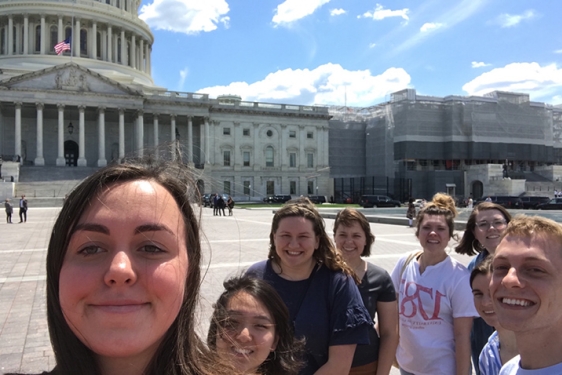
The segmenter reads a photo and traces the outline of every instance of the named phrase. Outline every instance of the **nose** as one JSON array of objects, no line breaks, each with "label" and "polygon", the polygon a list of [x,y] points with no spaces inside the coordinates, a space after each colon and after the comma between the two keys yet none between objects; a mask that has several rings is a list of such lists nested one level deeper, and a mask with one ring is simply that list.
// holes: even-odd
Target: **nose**
[{"label": "nose", "polygon": [[295,237],[293,238],[291,238],[289,243],[289,247],[292,248],[298,248],[300,246],[299,243],[298,239]]},{"label": "nose", "polygon": [[134,269],[129,255],[122,251],[118,251],[111,260],[111,261],[104,277],[104,281],[108,286],[129,285],[134,284],[137,278],[136,273]]},{"label": "nose", "polygon": [[237,341],[242,342],[248,342],[252,339],[250,331],[248,327],[243,327],[237,335],[236,337]]},{"label": "nose", "polygon": [[523,287],[523,283],[521,279],[518,276],[516,269],[513,267],[511,267],[503,278],[502,280],[502,284],[507,287],[515,287],[519,288]]}]

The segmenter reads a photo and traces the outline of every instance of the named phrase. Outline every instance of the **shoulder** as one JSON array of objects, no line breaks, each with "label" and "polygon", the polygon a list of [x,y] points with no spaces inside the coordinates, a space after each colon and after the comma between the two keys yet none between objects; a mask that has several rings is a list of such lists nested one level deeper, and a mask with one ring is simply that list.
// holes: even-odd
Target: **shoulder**
[{"label": "shoulder", "polygon": [[366,277],[369,282],[372,280],[380,281],[382,282],[387,281],[391,281],[391,278],[388,272],[384,269],[383,268],[373,264],[369,262],[367,262],[367,270],[365,274]]},{"label": "shoulder", "polygon": [[268,264],[269,260],[265,260],[256,263],[249,267],[245,273],[247,275],[256,277],[261,278],[265,275],[268,268]]}]

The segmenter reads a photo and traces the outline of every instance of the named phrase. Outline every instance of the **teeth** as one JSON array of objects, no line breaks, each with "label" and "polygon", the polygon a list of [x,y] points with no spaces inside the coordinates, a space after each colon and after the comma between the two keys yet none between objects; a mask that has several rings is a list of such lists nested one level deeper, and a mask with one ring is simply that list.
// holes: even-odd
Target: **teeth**
[{"label": "teeth", "polygon": [[239,348],[235,347],[233,350],[237,353],[240,354],[247,355],[251,353],[252,352],[251,350]]},{"label": "teeth", "polygon": [[440,242],[438,241],[432,240],[428,240],[428,243],[431,243],[436,244]]},{"label": "teeth", "polygon": [[293,252],[289,251],[288,253],[291,255],[298,255],[301,253],[299,252]]},{"label": "teeth", "polygon": [[532,303],[528,302],[530,301],[522,300],[507,298],[503,298],[502,302],[509,305],[514,305],[521,306],[525,307],[530,305]]},{"label": "teeth", "polygon": [[482,311],[486,314],[494,314],[494,311]]}]

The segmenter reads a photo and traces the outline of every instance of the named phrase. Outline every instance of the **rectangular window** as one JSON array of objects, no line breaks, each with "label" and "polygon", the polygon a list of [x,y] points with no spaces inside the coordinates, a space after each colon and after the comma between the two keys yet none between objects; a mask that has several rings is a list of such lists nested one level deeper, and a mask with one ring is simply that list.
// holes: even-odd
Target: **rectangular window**
[{"label": "rectangular window", "polygon": [[296,131],[292,130],[290,130],[289,133],[289,137],[292,138],[296,138]]},{"label": "rectangular window", "polygon": [[250,181],[243,181],[244,195],[250,195],[250,187],[251,189]]},{"label": "rectangular window", "polygon": [[250,166],[250,152],[248,151],[244,151],[243,154],[243,166]]},{"label": "rectangular window", "polygon": [[223,152],[223,162],[224,166],[230,166],[230,152],[231,151],[227,150]]},{"label": "rectangular window", "polygon": [[309,139],[313,139],[313,132],[307,132],[307,138]]},{"label": "rectangular window", "polygon": [[266,184],[266,193],[267,195],[271,195],[275,194],[274,183],[274,181],[267,181]]},{"label": "rectangular window", "polygon": [[290,153],[289,156],[289,166],[293,168],[297,167],[296,166],[296,153]]},{"label": "rectangular window", "polygon": [[250,136],[250,129],[243,129],[243,136]]},{"label": "rectangular window", "polygon": [[267,147],[265,151],[266,167],[273,167],[274,165],[274,157],[273,153],[274,151],[272,147]]},{"label": "rectangular window", "polygon": [[313,168],[314,166],[314,154],[312,153],[307,153],[307,167],[309,168]]},{"label": "rectangular window", "polygon": [[231,133],[230,134],[230,129],[229,127],[225,127],[224,129],[223,127],[223,135],[230,135]]},{"label": "rectangular window", "polygon": [[224,181],[223,184],[223,188],[224,194],[229,195],[231,195],[231,182],[229,181]]},{"label": "rectangular window", "polygon": [[308,181],[307,186],[307,194],[312,195],[310,194],[314,194],[314,181]]},{"label": "rectangular window", "polygon": [[296,191],[296,181],[290,181],[290,193],[291,195],[295,195],[297,194]]}]

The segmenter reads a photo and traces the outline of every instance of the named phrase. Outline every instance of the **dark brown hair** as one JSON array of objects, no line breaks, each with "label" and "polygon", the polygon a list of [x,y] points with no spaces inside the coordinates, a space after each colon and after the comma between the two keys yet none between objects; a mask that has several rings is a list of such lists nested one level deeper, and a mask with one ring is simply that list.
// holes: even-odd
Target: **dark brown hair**
[{"label": "dark brown hair", "polygon": [[356,222],[360,225],[365,235],[366,239],[366,243],[364,248],[361,254],[361,256],[367,257],[371,255],[371,247],[375,240],[375,236],[372,234],[369,222],[363,214],[357,210],[349,207],[340,211],[336,216],[334,224],[333,232],[335,237],[338,228],[340,225],[348,227],[352,226]]},{"label": "dark brown hair", "polygon": [[280,259],[276,251],[274,239],[277,230],[282,219],[289,217],[302,217],[310,221],[313,225],[314,234],[319,237],[319,247],[315,251],[313,256],[316,261],[323,264],[331,270],[336,271],[341,271],[350,276],[354,279],[356,283],[360,283],[360,281],[350,267],[344,262],[343,258],[327,234],[325,228],[325,222],[309,199],[305,198],[301,198],[289,201],[275,213],[270,234],[270,241],[268,258],[274,261],[281,268]]},{"label": "dark brown hair", "polygon": [[473,282],[476,276],[481,275],[487,275],[491,273],[492,271],[492,256],[488,255],[487,257],[475,266],[470,275],[470,286],[472,287]]},{"label": "dark brown hair", "polygon": [[187,254],[189,261],[184,297],[178,316],[165,334],[159,347],[143,374],[148,375],[179,375],[198,374],[213,375],[227,373],[213,359],[212,355],[195,332],[195,309],[199,299],[201,251],[199,225],[190,203],[199,201],[199,194],[192,181],[190,171],[182,164],[164,161],[155,163],[139,161],[133,161],[128,163],[111,165],[99,170],[79,184],[68,196],[54,225],[47,251],[47,314],[49,331],[56,360],[56,367],[53,373],[64,375],[99,375],[100,371],[94,353],[76,337],[68,325],[63,315],[59,295],[59,278],[70,236],[81,216],[98,197],[99,193],[113,185],[136,180],[147,180],[156,182],[162,186],[173,196],[184,219]]},{"label": "dark brown hair", "polygon": [[499,210],[508,224],[511,220],[511,215],[503,206],[490,202],[481,202],[474,208],[467,221],[465,231],[459,243],[455,248],[455,252],[461,254],[472,256],[484,250],[483,246],[479,243],[474,234],[476,227],[476,217],[481,212],[489,210]]},{"label": "dark brown hair", "polygon": [[295,338],[292,324],[287,307],[274,288],[265,281],[248,276],[240,276],[228,279],[223,283],[225,290],[218,299],[214,306],[214,310],[210,324],[207,340],[208,345],[211,349],[216,350],[216,341],[221,332],[228,318],[228,305],[230,300],[240,292],[245,292],[264,305],[271,316],[275,325],[275,333],[277,344],[275,351],[270,353],[266,360],[259,366],[259,373],[265,375],[297,375],[303,364],[301,356],[304,349],[304,341]]}]

